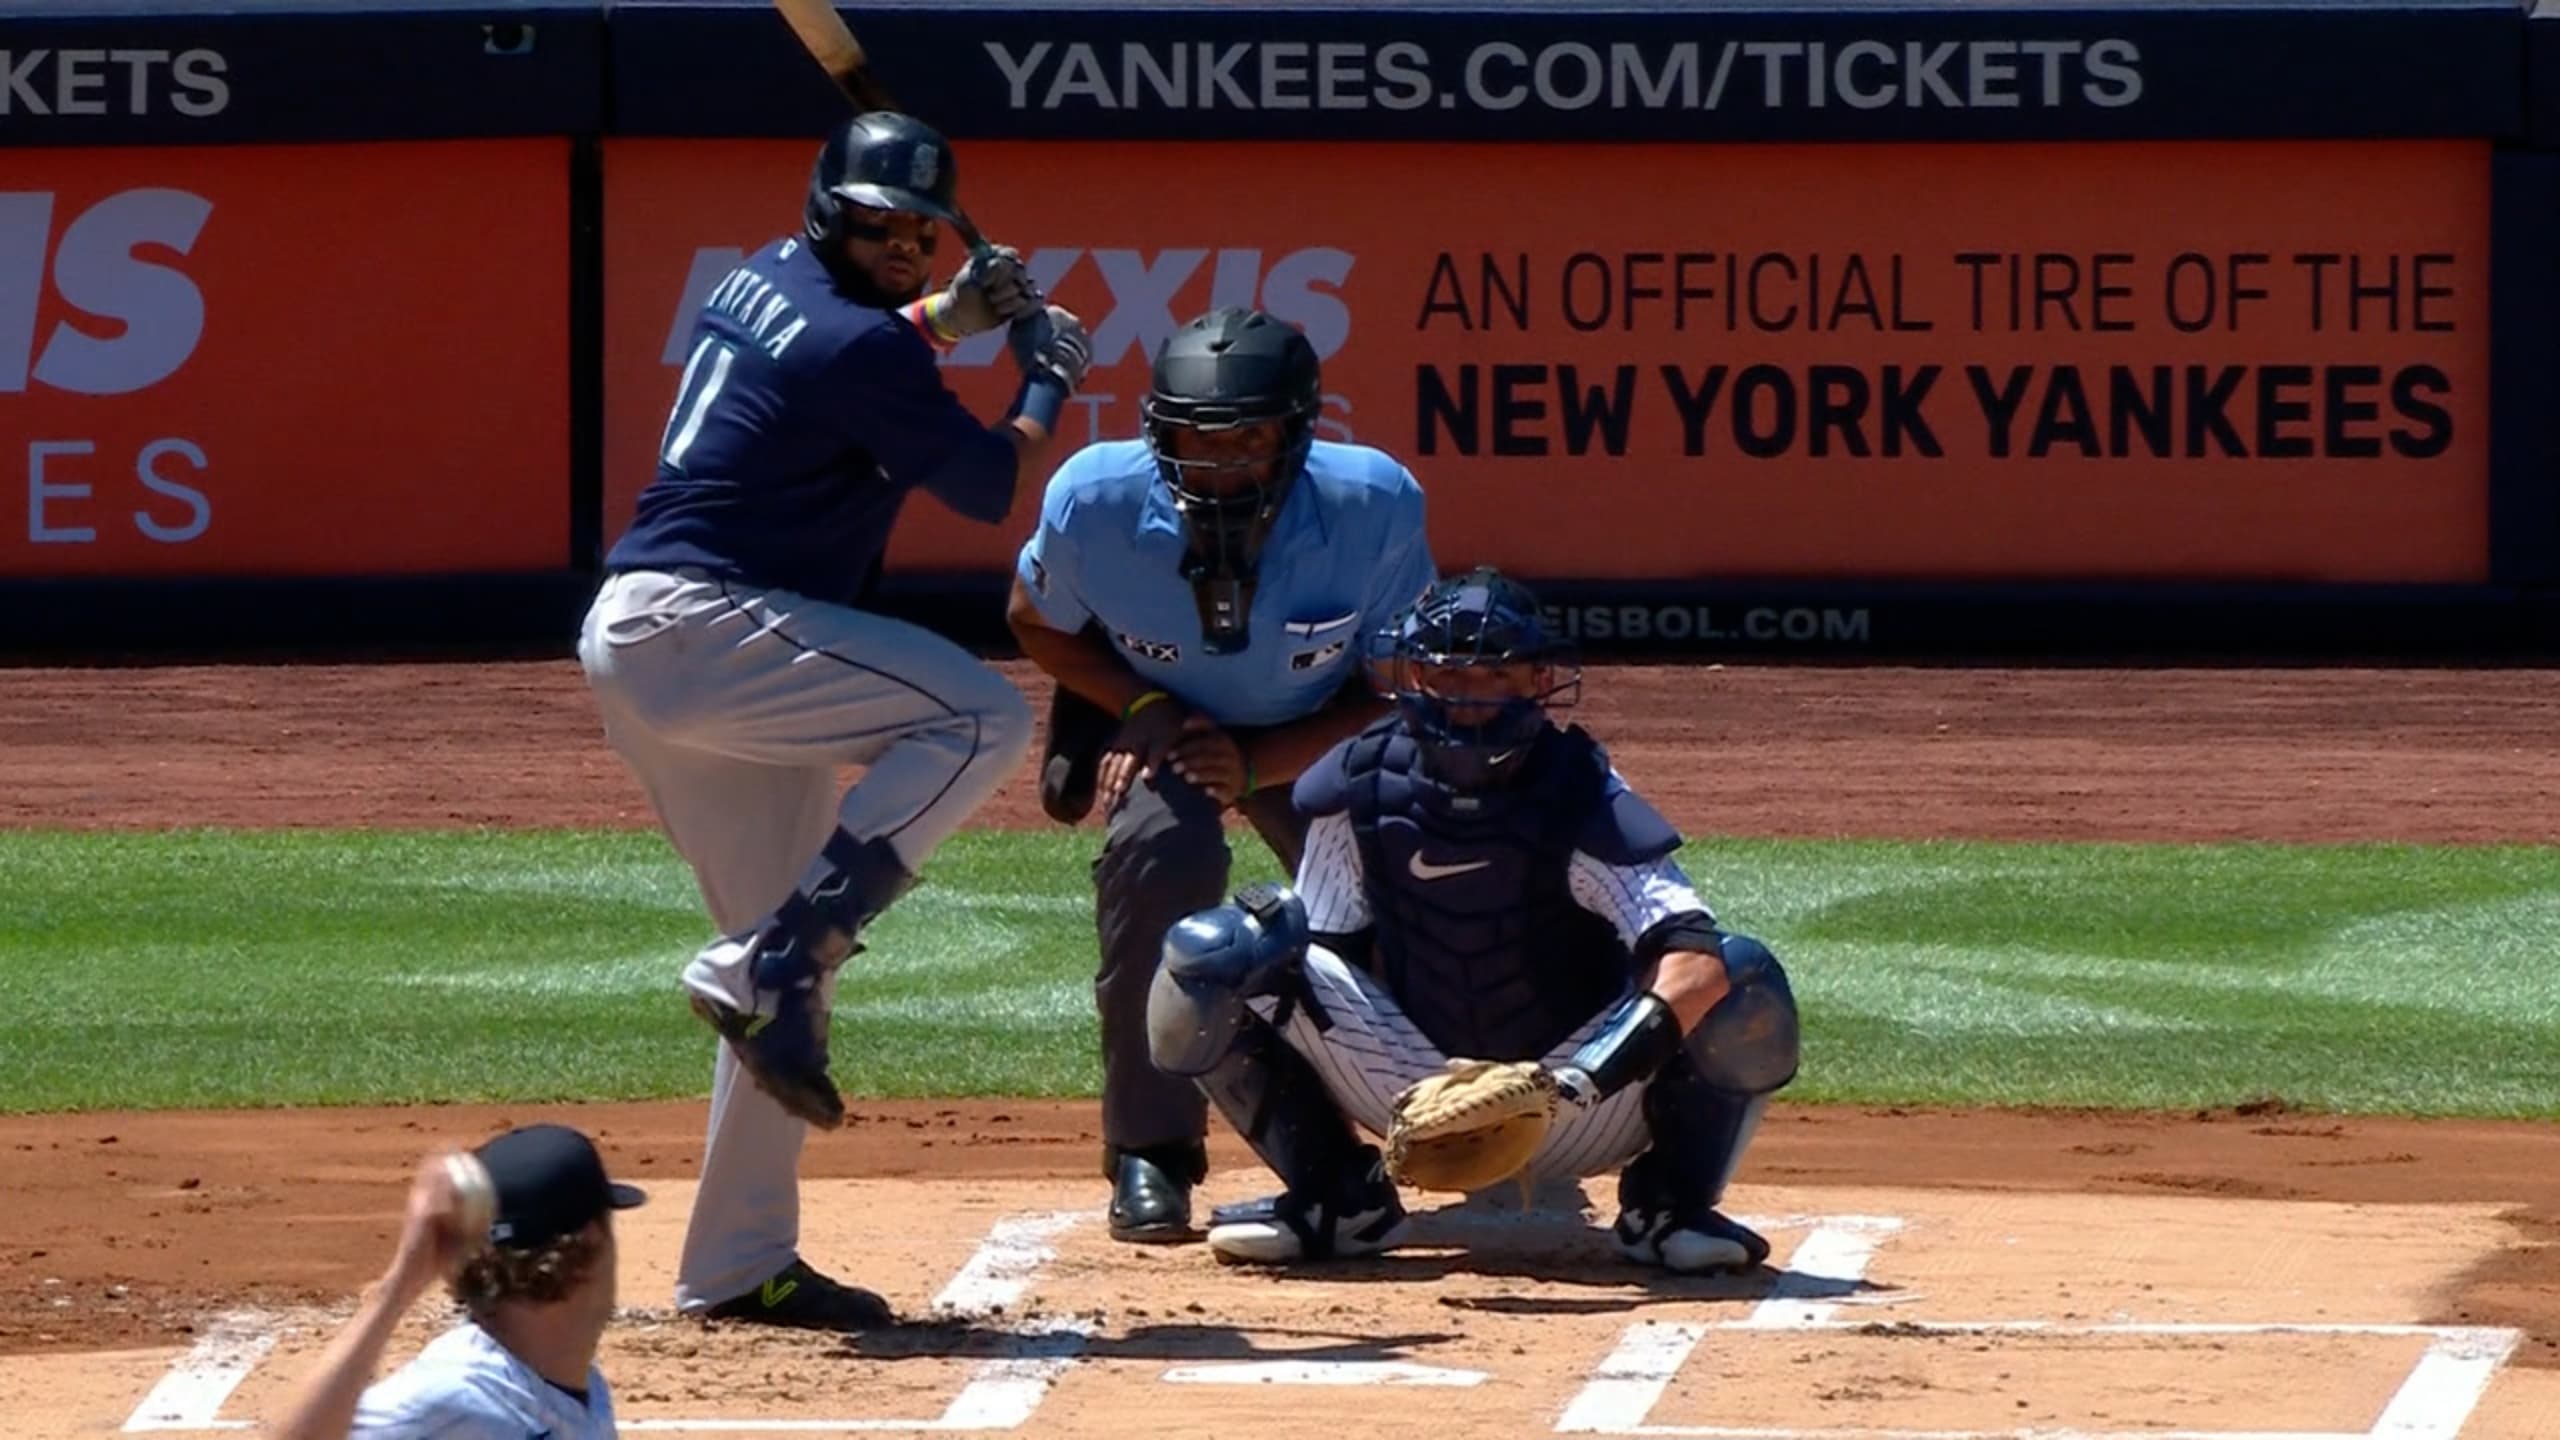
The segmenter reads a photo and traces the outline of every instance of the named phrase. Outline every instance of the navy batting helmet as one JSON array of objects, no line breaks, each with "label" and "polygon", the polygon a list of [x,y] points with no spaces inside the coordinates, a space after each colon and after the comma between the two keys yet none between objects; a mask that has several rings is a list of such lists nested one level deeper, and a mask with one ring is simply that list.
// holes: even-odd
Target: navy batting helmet
[{"label": "navy batting helmet", "polygon": [[1578,701],[1581,669],[1573,648],[1546,627],[1540,604],[1529,588],[1487,566],[1441,580],[1376,636],[1371,654],[1407,729],[1422,743],[1427,770],[1456,789],[1480,788],[1509,776],[1550,722],[1549,713]]},{"label": "navy batting helmet", "polygon": [[849,235],[878,240],[887,232],[861,224],[849,214],[850,207],[913,213],[947,224],[956,222],[957,161],[944,137],[929,125],[904,114],[874,111],[854,117],[837,128],[825,142],[814,165],[804,215],[804,236],[831,270],[842,265],[843,242]]}]

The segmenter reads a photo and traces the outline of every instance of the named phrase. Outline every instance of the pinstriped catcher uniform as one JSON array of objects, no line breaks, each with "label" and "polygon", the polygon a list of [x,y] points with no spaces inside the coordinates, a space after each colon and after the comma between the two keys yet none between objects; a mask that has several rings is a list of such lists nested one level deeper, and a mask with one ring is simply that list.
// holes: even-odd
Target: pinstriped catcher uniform
[{"label": "pinstriped catcher uniform", "polygon": [[1295,783],[1291,803],[1307,834],[1293,890],[1266,886],[1184,919],[1169,932],[1148,1011],[1151,1052],[1160,1069],[1192,1077],[1284,1184],[1281,1193],[1215,1213],[1207,1241],[1225,1259],[1277,1264],[1375,1252],[1396,1243],[1405,1214],[1378,1146],[1428,1101],[1406,1093],[1456,1062],[1528,1068],[1558,1108],[1518,1169],[1402,1168],[1418,1184],[1472,1188],[1494,1173],[1530,1181],[1618,1172],[1617,1244],[1628,1258],[1686,1273],[1759,1264],[1767,1242],[1716,1209],[1768,1100],[1797,1070],[1797,1018],[1786,974],[1760,940],[1726,932],[1674,858],[1681,836],[1621,778],[1590,734],[1550,719],[1579,694],[1580,666],[1543,625],[1535,596],[1494,571],[1480,570],[1438,582],[1372,645],[1396,711],[1330,750]]},{"label": "pinstriped catcher uniform", "polygon": [[[1388,1134],[1394,1096],[1457,1057],[1565,1061],[1597,1035],[1632,974],[1632,947],[1652,927],[1684,914],[1714,920],[1689,878],[1670,856],[1605,859],[1575,847],[1565,856],[1564,891],[1575,906],[1607,927],[1573,923],[1560,948],[1545,951],[1512,942],[1476,955],[1417,954],[1399,935],[1370,966],[1346,959],[1331,946],[1378,953],[1372,885],[1410,893],[1412,904],[1450,912],[1496,913],[1517,910],[1522,891],[1509,858],[1445,836],[1415,836],[1387,852],[1391,863],[1372,879],[1350,814],[1338,811],[1312,819],[1297,883],[1315,939],[1304,960],[1310,1002],[1287,1015],[1283,1036],[1311,1059],[1338,1103],[1365,1131]],[[1631,1087],[1588,1111],[1565,1111],[1529,1165],[1531,1177],[1579,1177],[1612,1171],[1648,1147],[1641,1087]],[[1612,806],[1642,807],[1612,768],[1607,775]],[[1558,735],[1558,749],[1577,748],[1576,731]],[[1569,973],[1549,981],[1532,972],[1550,967]],[[1280,1008],[1277,1000],[1255,1002],[1267,1018]]]}]

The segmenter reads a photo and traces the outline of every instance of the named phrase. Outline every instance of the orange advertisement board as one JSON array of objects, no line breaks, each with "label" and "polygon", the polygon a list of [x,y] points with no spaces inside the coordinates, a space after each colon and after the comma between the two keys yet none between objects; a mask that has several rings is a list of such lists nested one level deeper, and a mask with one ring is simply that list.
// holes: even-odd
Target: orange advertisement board
[{"label": "orange advertisement board", "polygon": [[[1134,435],[1151,350],[1180,321],[1214,303],[1256,303],[1307,330],[1325,357],[1329,435],[1385,447],[1422,479],[1439,558],[1574,578],[2235,579],[2462,582],[2486,578],[2489,147],[2473,143],[2191,143],[2045,145],[965,144],[962,203],[1093,329],[1097,364],[1067,424],[1073,440]],[[606,534],[624,528],[675,389],[691,307],[742,254],[793,228],[816,142],[612,141],[607,152]],[[927,499],[909,505],[891,559],[899,568],[1002,568],[1037,514],[1027,492],[1001,527],[971,526]],[[996,337],[956,351],[944,373],[982,415],[1000,414],[1016,376]]]},{"label": "orange advertisement board", "polygon": [[0,576],[347,575],[557,569],[569,564],[567,146],[564,140],[363,145],[12,151],[0,168],[0,460],[16,477],[0,536]]}]

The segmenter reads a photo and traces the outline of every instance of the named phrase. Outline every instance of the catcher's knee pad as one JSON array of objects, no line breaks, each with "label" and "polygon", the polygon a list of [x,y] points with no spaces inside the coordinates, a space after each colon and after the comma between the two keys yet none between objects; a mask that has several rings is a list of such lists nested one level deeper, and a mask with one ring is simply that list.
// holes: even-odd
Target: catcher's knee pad
[{"label": "catcher's knee pad", "polygon": [[1149,986],[1147,1027],[1150,1055],[1158,1068],[1170,1074],[1197,1077],[1211,1071],[1231,1050],[1248,1013],[1247,999],[1279,993],[1294,983],[1309,937],[1304,903],[1286,887],[1262,884],[1239,893],[1234,902],[1195,913],[1174,924],[1165,936],[1162,959]]},{"label": "catcher's knee pad", "polygon": [[1688,1036],[1685,1047],[1702,1081],[1713,1087],[1746,1095],[1768,1094],[1786,1086],[1795,1076],[1799,1061],[1800,1032],[1797,1008],[1786,973],[1766,945],[1750,935],[1727,935],[1719,945],[1731,989]]}]

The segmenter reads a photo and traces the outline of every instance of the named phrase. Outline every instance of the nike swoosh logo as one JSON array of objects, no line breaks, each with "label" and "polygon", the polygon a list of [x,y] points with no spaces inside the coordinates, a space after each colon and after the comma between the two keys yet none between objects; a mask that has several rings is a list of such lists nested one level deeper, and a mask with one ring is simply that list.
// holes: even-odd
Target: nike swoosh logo
[{"label": "nike swoosh logo", "polygon": [[1427,881],[1463,874],[1488,867],[1491,862],[1485,859],[1459,864],[1432,864],[1424,859],[1418,850],[1410,856],[1409,871],[1415,878]]},{"label": "nike swoosh logo", "polygon": [[777,1278],[765,1281],[761,1287],[761,1302],[768,1309],[780,1304],[796,1291],[799,1283],[795,1280],[784,1280]]}]

